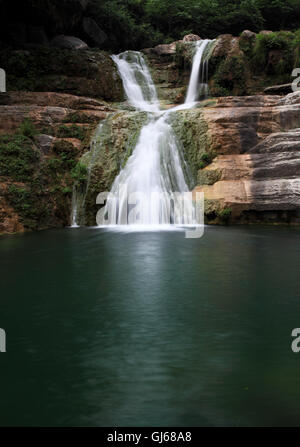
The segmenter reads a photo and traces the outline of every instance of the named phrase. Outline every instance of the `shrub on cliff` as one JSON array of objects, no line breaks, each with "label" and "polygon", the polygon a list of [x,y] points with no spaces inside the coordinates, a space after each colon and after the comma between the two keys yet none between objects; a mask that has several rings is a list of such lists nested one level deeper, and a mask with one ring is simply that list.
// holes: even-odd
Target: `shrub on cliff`
[{"label": "shrub on cliff", "polygon": [[0,176],[7,176],[14,180],[23,182],[29,180],[33,174],[40,157],[38,150],[34,149],[32,141],[26,136],[19,134],[14,135],[6,135],[0,136]]},{"label": "shrub on cliff", "polygon": [[265,71],[269,74],[275,74],[290,73],[294,64],[294,60],[293,41],[295,37],[292,32],[280,31],[267,34],[261,34],[257,35],[255,44],[253,50],[252,66],[261,71]]}]

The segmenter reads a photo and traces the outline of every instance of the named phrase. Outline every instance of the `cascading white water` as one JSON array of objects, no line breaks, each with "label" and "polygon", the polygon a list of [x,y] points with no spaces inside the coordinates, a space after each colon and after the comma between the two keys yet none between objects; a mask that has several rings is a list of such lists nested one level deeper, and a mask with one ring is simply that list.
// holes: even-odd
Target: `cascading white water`
[{"label": "cascading white water", "polygon": [[[207,77],[207,72],[208,68],[207,59],[203,58],[208,45],[213,41],[206,39],[199,42],[194,56],[191,74],[187,93],[185,103],[187,104],[195,102],[198,98],[201,93],[206,96],[208,88],[205,81]],[[198,83],[200,78],[200,84]]]},{"label": "cascading white water", "polygon": [[[170,213],[174,223],[183,224],[191,224],[192,208],[186,203],[182,221],[179,215],[174,215],[170,209],[170,201],[168,196],[161,193],[184,192],[188,191],[182,167],[182,162],[178,149],[178,144],[171,126],[167,122],[167,117],[165,113],[161,117],[151,116],[148,124],[143,127],[135,149],[124,168],[115,180],[111,190],[112,199],[108,200],[106,208],[108,215],[108,224],[126,225],[128,223],[135,223],[146,225],[170,224]],[[133,213],[130,220],[128,197],[136,198],[139,203],[138,214]],[[171,197],[175,201],[174,208],[177,212],[180,208],[177,196]]]},{"label": "cascading white water", "polygon": [[159,110],[158,100],[155,86],[148,68],[142,55],[140,52],[132,51],[125,51],[127,52],[112,56],[112,58],[116,64],[121,75],[125,92],[131,105],[140,110],[151,112],[158,112]]},{"label": "cascading white water", "polygon": [[[141,110],[149,112],[148,122],[142,129],[136,146],[124,169],[119,173],[112,186],[103,214],[103,223],[110,225],[125,225],[132,223],[137,223],[145,225],[160,225],[173,223],[180,224],[195,224],[193,205],[190,201],[180,201],[175,193],[183,193],[189,191],[185,178],[183,168],[184,161],[180,155],[179,146],[172,128],[168,121],[169,114],[176,110],[192,108],[197,100],[199,89],[199,71],[204,52],[211,40],[203,40],[197,45],[185,104],[165,111],[159,111],[156,90],[146,63],[141,53],[128,51],[113,57],[121,76],[126,94],[130,103]],[[139,206],[132,222],[130,216],[130,205],[127,198],[134,196]],[[170,212],[170,196],[172,197],[173,211]]]}]

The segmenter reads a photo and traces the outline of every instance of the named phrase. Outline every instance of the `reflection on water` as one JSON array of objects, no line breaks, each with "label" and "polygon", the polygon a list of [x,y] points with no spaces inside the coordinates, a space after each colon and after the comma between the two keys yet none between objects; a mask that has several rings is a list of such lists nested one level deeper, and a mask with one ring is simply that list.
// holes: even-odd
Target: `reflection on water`
[{"label": "reflection on water", "polygon": [[140,233],[125,234],[96,229],[79,229],[44,232],[0,239],[0,265],[2,277],[2,290],[0,304],[0,324],[7,332],[7,353],[0,358],[1,384],[5,383],[1,395],[0,424],[31,425],[170,426],[253,425],[299,425],[300,358],[290,350],[292,328],[300,326],[299,280],[299,231],[290,229],[208,228],[201,239],[184,239],[184,232]]}]

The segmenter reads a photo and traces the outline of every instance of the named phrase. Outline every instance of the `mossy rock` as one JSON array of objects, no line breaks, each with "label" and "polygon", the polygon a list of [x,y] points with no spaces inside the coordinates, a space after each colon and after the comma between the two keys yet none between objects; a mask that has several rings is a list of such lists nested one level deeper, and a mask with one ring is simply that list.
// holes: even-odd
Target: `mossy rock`
[{"label": "mossy rock", "polygon": [[21,134],[16,134],[12,135],[0,135],[0,176],[7,176],[16,181],[25,182],[31,178],[40,160],[40,154],[31,139]]},{"label": "mossy rock", "polygon": [[122,111],[111,115],[102,123],[98,129],[91,145],[91,149],[82,156],[79,163],[87,168],[88,173],[85,186],[78,193],[85,196],[78,199],[82,204],[83,209],[79,210],[79,221],[81,224],[94,225],[98,208],[96,204],[96,197],[101,192],[110,191],[113,182],[120,171],[125,165],[137,143],[141,128],[147,121],[147,113],[143,112],[132,112]]},{"label": "mossy rock", "polygon": [[208,130],[208,126],[205,120],[203,112],[201,109],[192,109],[190,110],[184,110],[175,112],[170,115],[172,126],[178,141],[182,149],[184,158],[187,164],[189,177],[188,179],[189,187],[193,188],[197,182],[198,171],[203,167],[203,160],[202,158],[203,154],[210,154],[210,145],[211,139]]}]

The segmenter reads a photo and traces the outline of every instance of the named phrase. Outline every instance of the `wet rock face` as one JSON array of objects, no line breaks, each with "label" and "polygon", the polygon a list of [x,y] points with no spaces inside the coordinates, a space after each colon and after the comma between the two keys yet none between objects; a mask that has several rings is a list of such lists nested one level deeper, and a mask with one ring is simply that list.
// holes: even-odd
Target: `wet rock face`
[{"label": "wet rock face", "polygon": [[[203,116],[207,124],[207,131],[210,143],[209,148],[216,156],[212,163],[200,170],[198,174],[199,185],[194,190],[204,192],[207,203],[207,220],[213,223],[222,223],[222,211],[230,210],[229,221],[237,223],[279,223],[300,224],[300,105],[298,101],[300,97],[299,92],[280,99],[274,97],[228,98],[219,98],[217,106],[203,109]],[[244,137],[247,133],[249,138]]]}]

